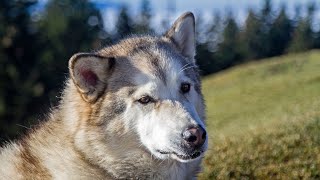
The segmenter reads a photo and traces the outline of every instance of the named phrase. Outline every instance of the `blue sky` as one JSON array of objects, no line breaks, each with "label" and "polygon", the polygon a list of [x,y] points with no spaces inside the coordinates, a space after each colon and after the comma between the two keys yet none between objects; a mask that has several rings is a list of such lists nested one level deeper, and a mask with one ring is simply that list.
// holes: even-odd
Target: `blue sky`
[{"label": "blue sky", "polygon": [[[222,11],[228,8],[232,9],[234,11],[240,11],[245,10],[249,7],[254,8],[260,7],[264,0],[150,0],[150,1],[155,12],[167,11],[169,2],[171,4],[175,4],[177,12],[182,11],[209,11],[209,12],[213,11],[218,10]],[[90,0],[93,2],[103,4],[107,4],[107,8],[109,4],[111,8],[121,7],[122,5],[126,5],[134,11],[136,11],[139,7],[141,0]],[[287,4],[290,8],[297,4],[306,4],[313,0],[273,0],[274,7],[278,7],[282,4]]]},{"label": "blue sky", "polygon": [[[169,17],[170,23],[182,13],[187,11],[191,11],[198,15],[202,15],[206,20],[210,20],[210,19],[214,13],[219,13],[223,14],[231,11],[236,18],[240,24],[243,23],[247,15],[247,10],[250,8],[257,10],[262,6],[264,0],[149,0],[152,6],[153,20],[153,26],[158,27],[162,19],[167,16],[168,12],[168,3],[172,4],[176,6],[174,13],[171,13],[171,17]],[[90,0],[101,10],[105,23],[109,25],[105,28],[110,31],[113,27],[118,15],[119,9],[124,5],[128,7],[133,19],[140,8],[141,0]],[[272,0],[272,3],[275,10],[279,9],[284,3],[287,6],[289,15],[292,17],[294,13],[295,6],[299,5],[305,8],[308,3],[312,2],[316,2],[319,0]],[[39,0],[40,4],[44,4],[49,0]],[[320,9],[316,15],[317,18],[320,19]],[[318,2],[318,7],[320,8],[320,4]]]},{"label": "blue sky", "polygon": [[[172,21],[176,18],[182,13],[186,11],[192,11],[197,15],[201,15],[207,20],[211,18],[214,13],[221,13],[232,12],[237,19],[239,23],[242,23],[245,19],[247,15],[247,11],[250,7],[255,10],[260,9],[264,1],[265,0],[149,0],[152,6],[152,10],[154,17],[153,26],[158,26],[163,18],[167,16],[168,10],[168,4],[172,4],[176,7],[174,12],[168,21]],[[103,14],[104,19],[111,26],[106,29],[112,29],[112,27],[117,18],[118,10],[124,5],[128,7],[134,18],[140,7],[141,0],[90,0],[93,2],[100,8]],[[287,6],[289,15],[292,16],[294,15],[294,10],[297,5],[304,7],[311,2],[316,2],[311,0],[273,0],[272,3],[275,10],[279,9],[284,3]],[[320,13],[318,13],[316,17],[320,17]]]}]

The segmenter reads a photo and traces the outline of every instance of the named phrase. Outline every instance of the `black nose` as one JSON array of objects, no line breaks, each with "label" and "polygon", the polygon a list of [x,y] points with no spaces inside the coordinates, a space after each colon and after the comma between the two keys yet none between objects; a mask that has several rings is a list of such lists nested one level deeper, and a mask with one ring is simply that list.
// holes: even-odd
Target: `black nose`
[{"label": "black nose", "polygon": [[193,146],[202,146],[204,143],[206,139],[206,131],[200,126],[195,127],[187,128],[182,134],[183,139],[189,144]]}]

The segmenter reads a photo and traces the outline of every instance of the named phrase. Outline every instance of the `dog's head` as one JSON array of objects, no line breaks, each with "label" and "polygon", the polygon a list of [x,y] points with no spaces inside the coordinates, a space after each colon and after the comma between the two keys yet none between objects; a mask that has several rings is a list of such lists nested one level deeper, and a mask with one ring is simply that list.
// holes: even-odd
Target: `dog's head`
[{"label": "dog's head", "polygon": [[119,150],[143,149],[149,152],[155,157],[162,159],[172,158],[182,162],[190,161],[201,156],[207,147],[207,136],[204,121],[205,117],[203,97],[201,93],[200,80],[197,67],[194,60],[195,52],[195,21],[192,13],[186,13],[178,19],[167,33],[161,37],[142,36],[125,39],[114,45],[103,49],[95,53],[82,53],[74,55],[69,62],[69,67],[72,80],[82,100],[92,108],[89,122],[100,128],[99,133],[105,137],[105,143],[110,143]]}]

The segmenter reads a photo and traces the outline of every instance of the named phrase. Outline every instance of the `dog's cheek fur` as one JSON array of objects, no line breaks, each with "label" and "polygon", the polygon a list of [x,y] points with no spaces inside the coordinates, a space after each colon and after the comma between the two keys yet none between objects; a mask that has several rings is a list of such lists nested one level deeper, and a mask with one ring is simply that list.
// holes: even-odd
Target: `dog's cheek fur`
[{"label": "dog's cheek fur", "polygon": [[151,150],[158,149],[163,149],[163,147],[166,147],[168,133],[167,129],[163,124],[167,123],[164,121],[162,117],[157,116],[156,118],[153,114],[154,113],[151,113],[145,116],[144,116],[140,122],[139,131],[141,137],[142,143],[146,146]]},{"label": "dog's cheek fur", "polygon": [[125,111],[127,107],[125,101],[118,97],[111,97],[111,98],[107,100],[106,106],[103,106],[101,110],[102,118],[103,121],[109,121],[117,117],[119,118]]},{"label": "dog's cheek fur", "polygon": [[154,152],[158,150],[163,151],[171,151],[173,146],[176,150],[181,142],[181,133],[186,126],[193,123],[191,119],[192,118],[188,118],[188,114],[181,107],[182,105],[175,104],[169,101],[163,101],[160,106],[160,107],[144,114],[139,120],[138,125],[138,130],[142,143],[156,156],[161,159],[168,156],[163,156],[156,152]]},{"label": "dog's cheek fur", "polygon": [[[135,108],[134,104],[132,104],[131,99],[127,99],[128,93],[126,90],[120,90],[117,92],[111,93],[105,97],[103,104],[100,110],[99,120],[103,130],[105,137],[109,141],[106,143],[114,142],[113,146],[118,146],[123,149],[124,147],[133,148],[137,148],[136,145],[137,143],[138,145],[139,137],[135,128],[137,123],[137,118],[139,114],[144,115],[139,110]],[[126,143],[119,144],[119,142],[123,142],[126,141]]]}]

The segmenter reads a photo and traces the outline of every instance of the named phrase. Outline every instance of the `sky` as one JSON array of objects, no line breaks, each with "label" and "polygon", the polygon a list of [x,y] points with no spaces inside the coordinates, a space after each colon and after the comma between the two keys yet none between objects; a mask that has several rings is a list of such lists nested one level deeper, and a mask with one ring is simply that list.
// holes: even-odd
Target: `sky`
[{"label": "sky", "polygon": [[[160,25],[162,17],[167,17],[170,5],[176,8],[173,11],[171,8],[171,16],[169,19],[171,22],[184,12],[189,11],[193,12],[197,16],[202,16],[209,21],[213,14],[218,13],[224,14],[231,12],[240,24],[244,22],[246,18],[247,14],[247,10],[250,8],[257,10],[262,7],[264,0],[150,0],[152,11],[154,17],[153,22],[153,26],[156,27]],[[134,18],[137,13],[139,9],[141,4],[141,0],[91,0],[91,2],[94,2],[99,9],[101,9],[104,19],[108,23],[110,27],[106,27],[106,29],[112,29],[116,21],[119,9],[124,5],[128,7],[130,11],[133,15],[132,18]],[[294,16],[294,10],[296,6],[300,6],[305,7],[308,3],[318,1],[310,0],[272,0],[272,3],[275,10],[279,9],[282,5],[286,5],[288,9],[289,16]],[[320,12],[316,16],[320,18]]]},{"label": "sky", "polygon": [[[241,11],[245,10],[250,7],[253,8],[258,8],[263,4],[264,0],[150,0],[150,1],[155,12],[159,13],[167,10],[168,4],[176,5],[176,11],[179,12],[187,11],[200,12],[210,12],[218,10],[219,11],[223,11],[227,9],[231,9],[233,11]],[[91,0],[91,2],[105,4],[105,8],[109,7],[114,8],[121,7],[122,5],[126,5],[134,11],[135,11],[140,7],[141,0]],[[287,4],[289,7],[293,7],[298,4],[302,5],[312,1],[313,0],[273,0],[272,2],[275,7],[280,7],[281,4]]]},{"label": "sky", "polygon": [[[245,21],[247,14],[247,10],[250,8],[258,11],[262,6],[265,0],[150,0],[152,11],[153,18],[152,25],[154,27],[158,27],[165,16],[166,18],[169,12],[171,12],[168,20],[172,23],[176,18],[184,12],[189,11],[193,12],[196,16],[202,16],[205,20],[209,21],[215,13],[225,14],[231,12],[236,19],[241,24]],[[134,18],[139,11],[141,4],[141,0],[89,0],[92,2],[101,10],[104,20],[107,25],[106,30],[112,30],[117,19],[119,11],[122,6],[127,6],[129,10],[132,15],[131,18]],[[294,16],[294,10],[296,6],[306,7],[308,3],[312,2],[316,2],[319,0],[272,0],[273,7],[276,11],[278,9],[283,5],[287,6],[289,16],[292,17]],[[39,0],[40,4],[44,4],[49,0]],[[175,7],[174,10],[169,11],[168,5]],[[315,17],[320,19],[320,9]],[[318,8],[320,8],[320,3],[318,3]],[[303,8],[301,12],[306,12]]]}]

